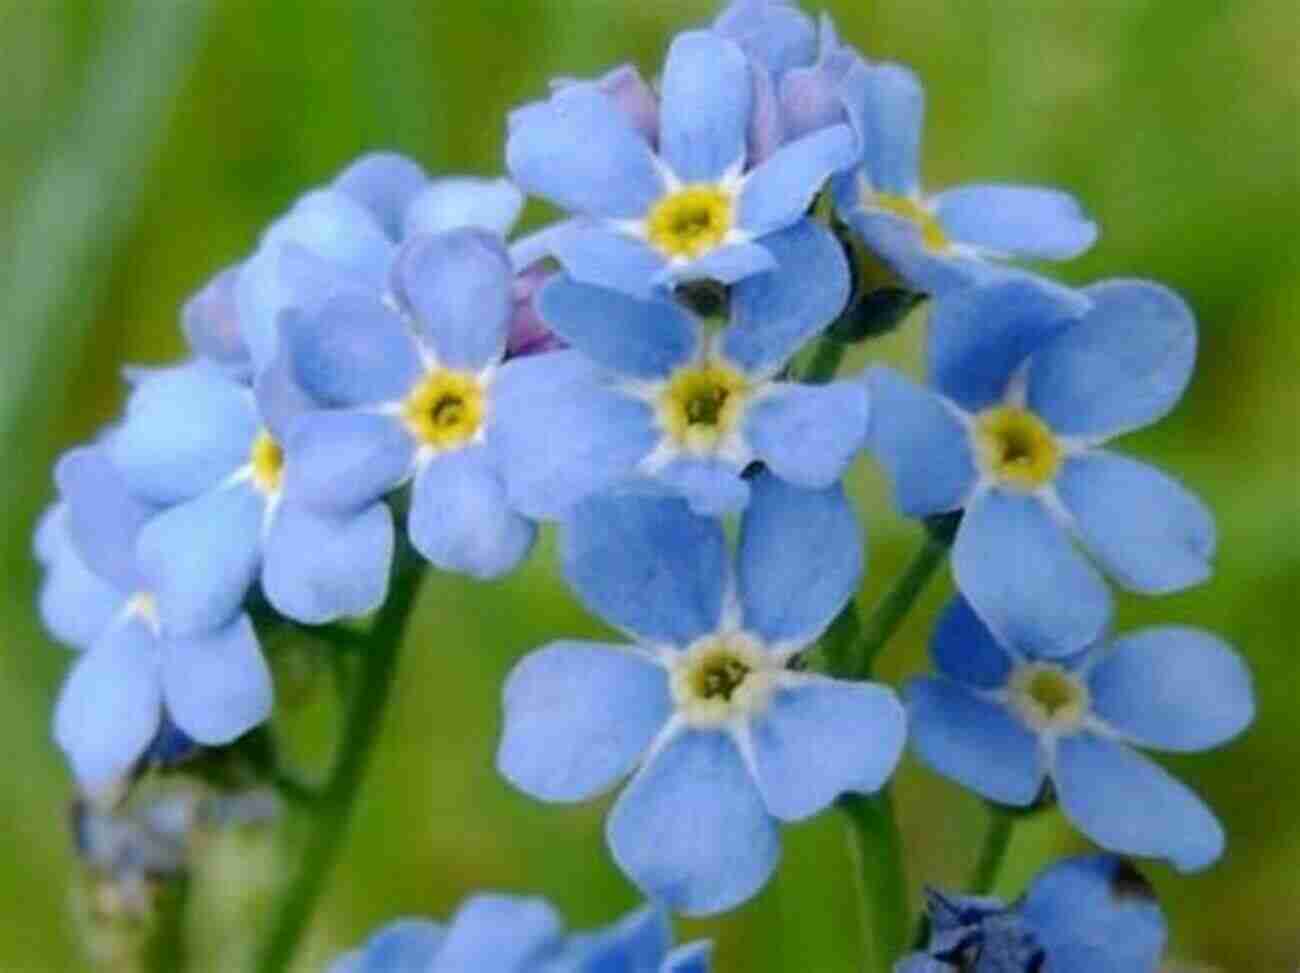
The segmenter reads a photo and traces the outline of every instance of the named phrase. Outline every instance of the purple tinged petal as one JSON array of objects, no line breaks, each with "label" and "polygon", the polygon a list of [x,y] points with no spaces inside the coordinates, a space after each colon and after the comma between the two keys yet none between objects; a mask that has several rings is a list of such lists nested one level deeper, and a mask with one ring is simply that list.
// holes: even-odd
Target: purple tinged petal
[{"label": "purple tinged petal", "polygon": [[237,264],[220,272],[186,303],[182,310],[182,329],[191,348],[196,354],[227,370],[235,377],[241,380],[247,379],[252,373],[252,362],[240,329],[234,289],[241,269]]},{"label": "purple tinged petal", "polygon": [[538,292],[559,275],[542,264],[536,264],[516,276],[512,288],[513,307],[506,353],[507,359],[563,349],[566,345],[562,339],[549,330],[538,312],[536,302]]},{"label": "purple tinged petal", "polygon": [[633,64],[624,64],[613,69],[595,81],[560,79],[552,82],[553,90],[559,90],[574,85],[590,85],[611,99],[633,126],[651,146],[657,146],[659,134],[659,107],[658,96]]},{"label": "purple tinged petal", "polygon": [[773,155],[785,141],[785,130],[783,122],[782,107],[778,95],[776,83],[767,68],[759,61],[751,59],[749,64],[753,87],[753,107],[747,139],[747,160],[750,168],[756,168]]},{"label": "purple tinged petal", "polygon": [[712,31],[692,31],[678,35],[670,47],[662,81],[660,152],[673,172],[682,183],[718,183],[729,171],[738,171],[745,161],[747,135],[753,104],[753,91],[746,57],[737,45]]},{"label": "purple tinged petal", "polygon": [[848,125],[836,125],[788,143],[747,176],[738,201],[738,227],[756,239],[791,225],[804,216],[815,197],[832,175],[852,165],[856,160],[856,139]]}]

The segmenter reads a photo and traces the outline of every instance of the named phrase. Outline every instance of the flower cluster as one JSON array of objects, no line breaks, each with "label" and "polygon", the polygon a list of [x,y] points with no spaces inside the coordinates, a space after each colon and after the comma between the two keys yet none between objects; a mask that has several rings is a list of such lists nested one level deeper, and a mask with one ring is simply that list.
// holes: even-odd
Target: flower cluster
[{"label": "flower cluster", "polygon": [[[908,741],[924,763],[1001,805],[1058,804],[1076,826],[1104,848],[1202,869],[1223,850],[1220,824],[1191,792],[1132,748],[1198,751],[1232,739],[1253,719],[1251,680],[1240,659],[1216,637],[1188,628],[1157,628],[1112,640],[1110,579],[1143,595],[1179,591],[1209,576],[1216,530],[1204,505],[1171,478],[1104,445],[1169,413],[1191,379],[1197,331],[1188,306],[1160,285],[1126,279],[1072,289],[1006,263],[1011,258],[1068,259],[1089,248],[1098,231],[1069,194],[1038,187],[976,184],[926,196],[918,178],[924,92],[908,68],[869,60],[786,1],[734,0],[710,27],[677,36],[654,87],[629,65],[594,80],[567,80],[508,119],[505,179],[430,178],[414,161],[369,155],[299,201],[184,308],[192,357],[178,366],[132,370],[126,415],[58,464],[59,497],[38,529],[43,614],[53,634],[82,652],[58,699],[54,732],[85,792],[110,796],[141,764],[178,747],[229,745],[272,715],[272,680],[257,635],[262,623],[322,626],[380,610],[399,559],[487,580],[514,570],[532,551],[541,524],[558,525],[563,577],[592,612],[628,635],[628,644],[553,641],[520,661],[506,684],[498,767],[508,782],[543,802],[586,801],[628,780],[608,816],[607,839],[617,865],[659,909],[709,915],[744,903],[770,878],[779,857],[779,826],[886,786]],[[841,480],[863,452],[885,467],[899,508],[951,546],[958,596],[934,630],[935,675],[911,682],[904,704],[863,667],[829,665],[823,636],[850,608],[865,571],[864,536]],[[487,896],[470,901],[448,928],[410,922],[382,934],[336,969],[704,969],[704,950],[669,951],[663,911],[644,911],[608,933],[567,938],[545,904]],[[1069,937],[1062,901],[1096,903],[1096,923],[1157,923],[1145,901],[1111,916],[1098,890],[1120,866],[1097,858],[1049,871],[1015,910],[936,896],[930,970],[974,950],[1023,952],[1006,970],[1030,970]],[[840,379],[807,363],[864,336],[841,326],[874,305],[869,262],[930,304],[926,385],[879,366]],[[509,242],[526,194],[562,209],[559,222]],[[1150,970],[1140,958],[1050,968]]]}]

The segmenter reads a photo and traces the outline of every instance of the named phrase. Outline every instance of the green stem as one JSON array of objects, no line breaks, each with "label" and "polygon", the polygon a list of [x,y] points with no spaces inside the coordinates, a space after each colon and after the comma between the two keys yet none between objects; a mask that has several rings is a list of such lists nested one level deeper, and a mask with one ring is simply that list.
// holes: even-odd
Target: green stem
[{"label": "green stem", "polygon": [[361,658],[358,681],[348,706],[336,762],[317,803],[315,828],[303,851],[301,869],[286,892],[282,906],[262,950],[256,969],[264,973],[282,973],[288,968],[339,853],[372,749],[382,724],[382,718],[391,690],[400,650],[423,575],[422,565],[396,574],[389,597],[368,637],[369,648]]},{"label": "green stem", "polygon": [[987,895],[993,890],[1008,851],[1015,822],[1015,816],[996,806],[988,805],[990,820],[975,868],[966,890],[973,895]]},{"label": "green stem", "polygon": [[824,384],[832,380],[840,368],[847,351],[847,345],[830,337],[823,337],[815,345],[812,359],[804,371],[802,378],[804,382],[812,384]]},{"label": "green stem", "polygon": [[190,876],[183,873],[170,879],[161,887],[154,920],[155,925],[151,932],[147,952],[145,968],[156,973],[173,973],[186,968],[185,912],[190,890]]},{"label": "green stem", "polygon": [[850,821],[849,839],[860,893],[864,906],[865,955],[867,973],[890,973],[897,959],[903,954],[910,922],[907,883],[901,841],[889,789],[885,788],[874,795],[847,794],[837,802]]}]

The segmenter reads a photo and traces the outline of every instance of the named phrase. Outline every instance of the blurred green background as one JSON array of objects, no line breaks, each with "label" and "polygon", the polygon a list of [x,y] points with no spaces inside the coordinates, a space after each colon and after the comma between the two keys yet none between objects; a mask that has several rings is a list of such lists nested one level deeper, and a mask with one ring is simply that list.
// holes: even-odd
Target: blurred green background
[{"label": "blurred green background", "polygon": [[[28,551],[32,521],[51,493],[49,466],[58,452],[90,435],[122,405],[121,364],[168,361],[183,354],[176,313],[190,291],[252,246],[262,225],[365,148],[398,147],[436,172],[499,172],[504,112],[541,92],[551,75],[588,75],[627,59],[654,73],[669,35],[712,14],[708,0],[481,0],[461,3],[432,0],[0,0],[0,432],[4,449],[0,725],[9,774],[0,802],[0,972],[85,969],[68,909],[72,862],[63,818],[70,783],[47,733],[51,703],[69,656],[43,636],[32,612],[37,576]],[[1201,364],[1189,396],[1171,419],[1126,446],[1176,472],[1217,510],[1222,538],[1218,574],[1201,589],[1159,601],[1124,599],[1121,625],[1170,620],[1214,627],[1242,649],[1256,671],[1261,714],[1252,731],[1226,749],[1170,762],[1222,815],[1231,838],[1226,858],[1207,874],[1191,877],[1147,866],[1173,918],[1172,957],[1234,971],[1293,973],[1300,961],[1300,611],[1300,149],[1300,33],[1294,0],[826,0],[846,37],[873,56],[912,63],[930,85],[925,171],[932,187],[981,178],[1044,182],[1076,190],[1101,222],[1104,235],[1093,253],[1064,271],[1073,282],[1120,274],[1159,278],[1186,293],[1201,317]],[[492,770],[501,679],[522,652],[553,637],[599,631],[555,580],[549,545],[508,582],[484,586],[444,576],[430,579],[350,840],[301,960],[311,970],[377,923],[403,913],[443,915],[471,889],[531,890],[552,898],[576,927],[608,922],[637,898],[606,857],[600,833],[604,807],[547,808],[512,793]],[[860,939],[842,821],[831,814],[787,831],[779,878],[741,911],[682,931],[717,937],[720,971],[852,971]],[[907,760],[897,784],[913,882],[957,883],[968,870],[983,821],[977,801]],[[892,515],[879,472],[862,462],[853,481],[873,538],[867,597],[879,593],[917,542],[917,529]],[[208,869],[193,930],[200,968],[233,969],[233,954],[217,948],[257,919],[257,906],[222,932],[209,928],[243,877],[238,857]],[[1001,891],[1014,895],[1039,865],[1079,844],[1053,813],[1020,828]],[[926,626],[949,586],[944,579],[885,658],[891,682],[922,668]],[[916,368],[917,327],[868,352]],[[284,866],[249,846],[243,862],[271,882]],[[303,725],[323,724],[327,684],[304,710]]]}]

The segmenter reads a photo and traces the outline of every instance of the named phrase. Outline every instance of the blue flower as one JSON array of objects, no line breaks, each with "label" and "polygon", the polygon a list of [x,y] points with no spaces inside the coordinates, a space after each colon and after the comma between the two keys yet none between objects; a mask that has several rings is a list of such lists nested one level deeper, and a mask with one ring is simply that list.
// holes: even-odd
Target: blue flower
[{"label": "blue flower", "polygon": [[835,189],[840,216],[912,286],[937,295],[990,276],[997,266],[988,262],[1011,258],[1066,260],[1085,252],[1096,241],[1097,229],[1072,196],[1057,190],[1032,186],[997,184],[970,184],[927,196],[920,185],[920,149],[925,92],[913,71],[898,64],[882,63],[851,72],[848,110],[866,153],[862,167],[837,179]]},{"label": "blue flower", "polygon": [[496,973],[708,973],[710,946],[701,943],[672,950],[672,930],[666,914],[648,907],[634,912],[609,928],[597,932],[566,937],[558,914],[542,899],[482,893],[467,900],[446,926],[424,919],[402,919],[389,924],[358,949],[337,959],[328,973],[461,973],[472,970]]},{"label": "blue flower", "polygon": [[[508,504],[495,440],[512,416],[499,399],[497,379],[506,346],[512,307],[513,269],[500,238],[484,230],[464,229],[409,239],[395,265],[392,301],[364,294],[340,295],[309,314],[290,313],[280,322],[296,383],[315,401],[328,408],[295,418],[286,443],[289,470],[284,489],[287,500],[352,526],[388,492],[413,479],[409,532],[415,547],[437,567],[481,577],[494,577],[514,568],[530,550],[537,529]],[[507,368],[548,361],[549,355],[523,359]]]},{"label": "blue flower", "polygon": [[1254,700],[1250,674],[1241,659],[1219,639],[1199,630],[1177,627],[1150,628],[1105,642],[1067,659],[1053,660],[1025,655],[998,642],[963,600],[956,599],[936,627],[930,651],[940,675],[916,679],[907,686],[912,748],[934,770],[998,803],[1025,807],[1039,798],[1048,780],[1066,818],[1097,844],[1119,853],[1166,858],[1184,872],[1205,868],[1221,855],[1224,839],[1221,825],[1195,794],[1134,748],[1143,747],[1175,752],[1197,752],[1222,744],[1242,732],[1254,718]]},{"label": "blue flower", "polygon": [[263,374],[253,391],[202,362],[155,373],[141,380],[133,391],[123,423],[107,437],[107,451],[133,493],[165,508],[143,528],[135,547],[163,626],[180,635],[201,634],[226,624],[239,612],[250,589],[257,581],[273,607],[286,617],[312,625],[365,614],[380,606],[385,596],[394,544],[392,516],[387,507],[375,502],[345,517],[319,514],[286,497],[285,485],[293,477],[282,447],[291,418],[303,407],[275,369]]},{"label": "blue flower", "polygon": [[[199,635],[173,632],[159,617],[158,600],[135,553],[140,530],[157,514],[157,509],[133,497],[101,446],[72,451],[61,460],[56,473],[63,502],[43,527],[42,549],[53,558],[51,572],[77,576],[79,584],[47,590],[45,615],[67,629],[67,619],[88,605],[103,627],[93,638],[88,627],[78,635],[85,648],[62,687],[56,706],[53,735],[68,757],[81,788],[94,796],[108,794],[157,740],[166,716],[189,739],[212,746],[227,744],[268,718],[272,703],[271,677],[248,617],[234,616],[221,627]],[[84,580],[93,576],[97,587],[93,601],[81,601]],[[111,607],[99,598],[110,589],[116,596]]]},{"label": "blue flower", "polygon": [[506,158],[511,175],[524,190],[547,199],[576,217],[545,234],[546,246],[575,280],[646,298],[658,287],[686,280],[713,279],[730,284],[774,267],[777,259],[764,245],[767,236],[801,221],[828,176],[853,164],[856,154],[855,137],[848,125],[836,125],[788,144],[761,162],[750,157],[748,142],[755,101],[749,61],[739,45],[709,30],[681,34],[671,46],[662,82],[657,139],[646,138],[643,120],[629,114],[601,82],[570,83],[557,89],[548,101],[520,108],[511,118]]},{"label": "blue flower", "polygon": [[1039,873],[1022,899],[1010,907],[997,899],[962,897],[931,891],[928,904],[932,933],[926,952],[911,955],[897,966],[898,973],[1035,973],[1041,969],[1055,973],[1156,973],[1166,940],[1166,923],[1149,885],[1128,863],[1109,854],[1066,859]]},{"label": "blue flower", "polygon": [[592,799],[631,774],[607,821],[607,839],[618,865],[646,895],[686,914],[711,914],[731,908],[754,895],[773,873],[779,854],[778,823],[809,818],[844,792],[875,792],[897,764],[906,731],[903,710],[893,692],[881,685],[840,681],[795,669],[790,662],[819,636],[855,592],[862,569],[861,533],[842,490],[802,491],[764,474],[754,481],[753,499],[742,521],[733,577],[721,523],[694,515],[681,500],[604,495],[576,507],[562,534],[563,574],[591,610],[637,640],[631,645],[565,641],[550,644],[519,662],[504,688],[505,718],[497,765],[509,782],[542,801],[568,802]]},{"label": "blue flower", "polygon": [[839,244],[822,228],[806,221],[769,238],[766,246],[781,259],[779,270],[752,277],[732,289],[730,325],[708,338],[701,322],[668,296],[645,301],[560,278],[540,294],[538,308],[549,327],[573,347],[572,351],[519,363],[501,376],[502,410],[517,418],[503,433],[504,476],[513,503],[534,518],[558,518],[583,497],[632,478],[688,498],[700,513],[712,514],[744,507],[750,490],[741,473],[758,459],[779,477],[798,486],[824,488],[838,481],[865,437],[868,407],[865,385],[853,380],[816,387],[782,380],[779,373],[793,354],[840,313],[848,299],[849,275]]},{"label": "blue flower", "polygon": [[220,272],[186,303],[182,311],[182,329],[195,356],[224,370],[234,379],[245,382],[251,381],[254,370],[251,356],[240,326],[235,292],[242,265],[235,265]]},{"label": "blue flower", "polygon": [[1071,541],[1074,537],[1113,578],[1130,590],[1151,594],[1177,591],[1206,579],[1217,540],[1213,520],[1205,506],[1170,477],[1101,447],[1109,440],[1147,425],[1171,411],[1189,381],[1195,357],[1196,327],[1190,310],[1175,294],[1152,283],[1120,280],[1105,282],[1076,295],[1026,279],[975,288],[939,301],[932,314],[929,358],[934,391],[919,388],[888,369],[874,369],[869,378],[874,409],[867,443],[893,479],[897,503],[905,514],[920,517],[964,509],[952,557],[957,585],[987,625],[1012,647],[1033,654],[1067,656],[1098,640],[1111,616],[1111,594],[1102,577]]}]

